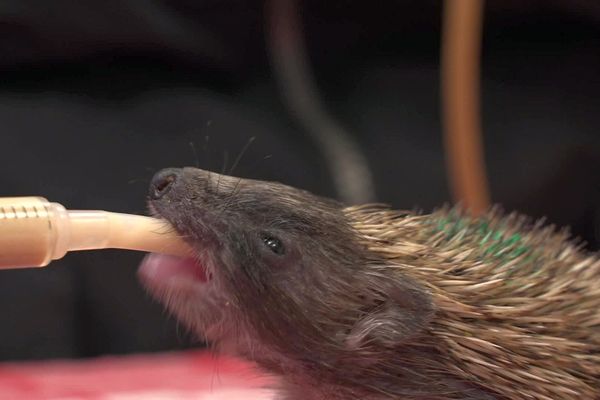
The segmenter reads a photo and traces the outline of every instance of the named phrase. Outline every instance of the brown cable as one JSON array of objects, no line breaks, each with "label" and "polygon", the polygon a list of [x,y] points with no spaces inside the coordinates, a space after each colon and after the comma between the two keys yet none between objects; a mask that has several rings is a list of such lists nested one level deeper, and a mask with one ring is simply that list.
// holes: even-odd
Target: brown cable
[{"label": "brown cable", "polygon": [[480,214],[489,208],[490,198],[486,175],[480,116],[480,62],[482,27],[484,0],[446,0],[444,6],[441,61],[442,115],[449,180],[455,201],[474,214]]}]

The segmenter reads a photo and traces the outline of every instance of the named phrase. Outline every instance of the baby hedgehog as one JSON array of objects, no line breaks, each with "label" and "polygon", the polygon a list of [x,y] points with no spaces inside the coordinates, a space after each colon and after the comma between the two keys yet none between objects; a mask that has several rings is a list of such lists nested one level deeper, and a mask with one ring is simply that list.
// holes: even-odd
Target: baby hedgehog
[{"label": "baby hedgehog", "polygon": [[282,184],[237,178],[192,168],[162,170],[152,179],[149,204],[154,214],[167,222],[195,249],[194,262],[151,254],[138,270],[144,286],[180,320],[218,349],[250,360],[279,379],[278,400],[384,400],[476,400],[600,400],[600,260],[569,241],[568,235],[516,215],[503,216],[498,210],[473,218],[457,209],[443,209],[428,215],[395,211],[379,204],[349,207]]}]

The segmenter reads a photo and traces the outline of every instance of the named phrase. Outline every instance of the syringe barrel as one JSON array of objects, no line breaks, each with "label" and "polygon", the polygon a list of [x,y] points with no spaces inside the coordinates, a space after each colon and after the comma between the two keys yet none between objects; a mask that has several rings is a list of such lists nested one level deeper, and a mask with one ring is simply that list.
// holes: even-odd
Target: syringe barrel
[{"label": "syringe barrel", "polygon": [[115,248],[162,253],[186,257],[194,254],[189,247],[165,221],[143,216],[115,213],[98,210],[66,210],[61,204],[48,202],[44,197],[13,197],[0,199],[0,269],[35,267],[45,266],[53,260],[60,259],[69,251]]},{"label": "syringe barrel", "polygon": [[45,199],[41,197],[11,197],[9,198],[0,198],[0,268],[9,268],[45,266],[52,260],[57,243],[57,221],[56,209]]}]

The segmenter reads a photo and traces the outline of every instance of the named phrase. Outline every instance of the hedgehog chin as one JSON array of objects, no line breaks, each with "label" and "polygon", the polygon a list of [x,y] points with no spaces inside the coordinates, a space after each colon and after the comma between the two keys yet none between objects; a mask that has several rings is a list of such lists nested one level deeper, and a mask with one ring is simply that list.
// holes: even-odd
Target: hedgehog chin
[{"label": "hedgehog chin", "polygon": [[163,304],[167,310],[203,340],[219,340],[223,336],[224,326],[229,310],[229,302],[211,271],[212,267],[202,265],[198,260],[157,254],[150,254],[142,262],[138,270],[138,276],[141,283],[151,296],[157,301]]}]

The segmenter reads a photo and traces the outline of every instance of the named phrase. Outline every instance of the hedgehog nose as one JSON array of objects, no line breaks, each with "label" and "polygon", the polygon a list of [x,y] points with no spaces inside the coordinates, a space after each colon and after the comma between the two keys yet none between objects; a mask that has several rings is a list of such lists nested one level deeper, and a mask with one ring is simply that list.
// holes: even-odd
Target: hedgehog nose
[{"label": "hedgehog nose", "polygon": [[152,179],[150,184],[149,195],[152,200],[160,200],[163,196],[169,192],[178,178],[181,170],[176,168],[167,168],[161,170],[154,175]]}]

